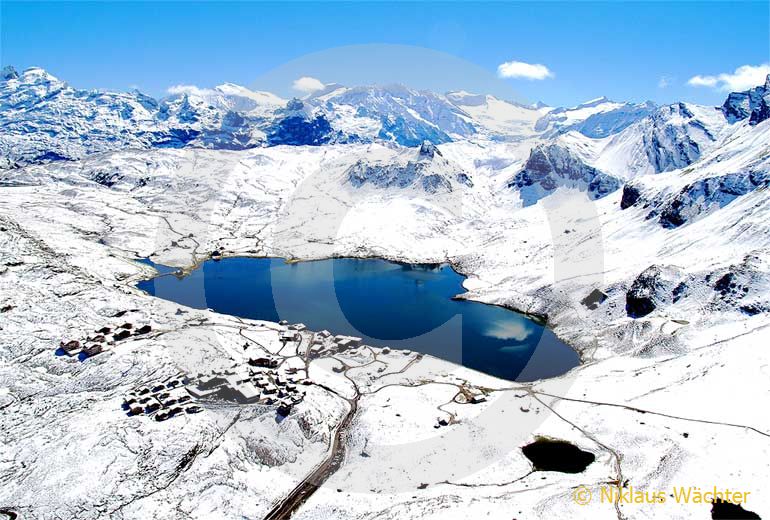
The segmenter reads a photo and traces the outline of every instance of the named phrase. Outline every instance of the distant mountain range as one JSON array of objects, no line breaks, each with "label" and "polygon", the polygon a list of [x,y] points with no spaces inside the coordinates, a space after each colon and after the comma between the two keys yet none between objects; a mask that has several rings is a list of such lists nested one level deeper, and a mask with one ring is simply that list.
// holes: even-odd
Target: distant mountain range
[{"label": "distant mountain range", "polygon": [[[532,204],[562,186],[585,191],[594,199],[615,191],[635,177],[688,167],[719,145],[742,125],[754,126],[770,118],[770,81],[745,92],[730,93],[722,107],[706,107],[685,103],[657,106],[653,103],[622,103],[600,98],[569,108],[517,104],[487,95],[459,91],[443,94],[414,90],[402,85],[345,87],[334,83],[300,100],[286,100],[270,93],[253,91],[237,85],[224,84],[211,89],[178,86],[169,97],[158,100],[138,92],[112,92],[77,90],[38,67],[20,73],[8,66],[0,74],[0,166],[6,169],[30,164],[83,158],[92,154],[125,149],[192,148],[235,150],[282,145],[293,146],[380,142],[410,147],[423,146],[433,159],[436,145],[458,141],[478,143],[525,143],[530,155],[506,182],[506,186],[519,192],[524,205]],[[365,157],[350,173],[350,183],[396,186],[428,174],[424,181],[429,191],[472,182],[455,164],[442,164],[441,169],[446,174],[437,185],[431,178],[424,159],[399,165],[367,165]],[[756,178],[741,188],[763,181]]]}]

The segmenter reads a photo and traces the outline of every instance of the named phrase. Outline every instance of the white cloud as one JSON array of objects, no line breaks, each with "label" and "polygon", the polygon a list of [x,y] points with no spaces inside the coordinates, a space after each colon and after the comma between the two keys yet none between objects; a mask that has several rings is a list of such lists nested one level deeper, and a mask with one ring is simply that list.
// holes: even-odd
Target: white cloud
[{"label": "white cloud", "polygon": [[715,87],[719,80],[714,76],[708,76],[696,75],[689,79],[687,83],[692,86],[701,87]]},{"label": "white cloud", "polygon": [[305,93],[311,93],[316,91],[321,90],[325,87],[324,83],[317,79],[312,77],[305,76],[297,79],[293,82],[292,87],[295,90]]},{"label": "white cloud", "polygon": [[667,88],[671,83],[671,78],[670,78],[666,76],[661,76],[658,83],[658,88],[663,89]]},{"label": "white cloud", "polygon": [[181,95],[186,94],[192,96],[201,97],[205,97],[214,93],[209,89],[204,89],[197,87],[193,85],[176,85],[168,88],[167,92],[172,95]]},{"label": "white cloud", "polygon": [[529,329],[524,324],[519,321],[500,321],[492,324],[485,333],[488,336],[503,340],[512,339],[522,341],[528,337],[530,333]]},{"label": "white cloud", "polygon": [[554,77],[554,73],[548,69],[545,65],[539,64],[533,64],[517,61],[510,61],[499,64],[497,71],[500,78],[523,78],[531,80],[541,80]]},{"label": "white cloud", "polygon": [[687,84],[691,86],[714,88],[720,91],[728,92],[739,91],[744,91],[756,86],[764,84],[767,76],[770,72],[770,62],[756,66],[748,65],[739,66],[733,73],[724,73],[716,75],[698,75],[694,76],[688,80]]}]

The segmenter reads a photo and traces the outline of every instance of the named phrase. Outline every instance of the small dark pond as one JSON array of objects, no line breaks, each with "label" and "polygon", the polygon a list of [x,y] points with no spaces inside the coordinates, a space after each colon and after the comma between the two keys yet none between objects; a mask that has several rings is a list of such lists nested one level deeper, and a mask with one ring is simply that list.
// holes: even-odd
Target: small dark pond
[{"label": "small dark pond", "polygon": [[210,260],[184,278],[174,276],[174,269],[144,261],[158,269],[161,275],[153,279],[140,282],[137,287],[158,297],[196,308],[209,308],[218,312],[246,318],[304,323],[312,330],[328,329],[331,333],[361,336],[367,344],[412,350],[445,359],[503,379],[524,381],[561,375],[580,362],[577,354],[542,325],[523,315],[497,306],[451,299],[464,291],[462,284],[464,278],[447,265],[414,265],[395,263],[377,259],[352,259],[348,258],[292,263],[277,258],[229,258],[218,261]]},{"label": "small dark pond", "polygon": [[546,439],[542,438],[522,448],[523,453],[533,464],[535,471],[556,471],[566,473],[579,473],[585,470],[588,465],[595,461],[595,457],[592,453],[584,451],[572,444],[565,441]]},{"label": "small dark pond", "polygon": [[760,516],[753,512],[746,510],[739,504],[735,504],[718,499],[712,503],[711,518],[714,520],[739,520],[743,519],[752,520],[761,520]]}]

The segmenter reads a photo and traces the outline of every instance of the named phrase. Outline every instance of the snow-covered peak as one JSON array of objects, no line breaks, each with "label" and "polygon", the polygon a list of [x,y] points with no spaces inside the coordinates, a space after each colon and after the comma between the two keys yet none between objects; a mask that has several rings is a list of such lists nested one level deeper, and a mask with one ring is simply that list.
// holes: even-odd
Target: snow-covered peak
[{"label": "snow-covered peak", "polygon": [[444,158],[439,149],[428,140],[415,149],[386,147],[381,145],[372,145],[367,151],[366,155],[344,170],[343,181],[358,189],[368,187],[376,189],[408,189],[433,194],[447,193],[473,187],[471,177],[458,165]]},{"label": "snow-covered peak", "polygon": [[331,84],[323,91],[304,98],[307,103],[325,112],[333,125],[341,130],[358,135],[362,138],[388,140],[407,146],[418,146],[426,139],[436,143],[449,142],[455,137],[466,137],[474,134],[476,130],[469,116],[443,96],[429,91],[416,90],[400,84],[347,87]]},{"label": "snow-covered peak", "polygon": [[251,90],[245,87],[231,83],[224,83],[211,89],[192,86],[178,86],[170,88],[171,96],[167,99],[174,100],[187,98],[190,103],[198,105],[202,104],[207,105],[219,110],[228,111],[233,111],[258,115],[263,115],[287,104],[285,100],[271,93]]},{"label": "snow-covered peak", "polygon": [[23,71],[20,77],[20,81],[23,83],[56,82],[60,81],[58,79],[43,69],[39,67],[30,67]]},{"label": "snow-covered peak", "polygon": [[0,87],[2,91],[0,95],[4,100],[4,104],[15,106],[31,103],[68,88],[65,82],[61,81],[41,68],[37,67],[32,67],[25,70],[20,74],[12,67],[6,67],[3,71],[3,81]]},{"label": "snow-covered peak", "polygon": [[445,97],[458,106],[477,106],[488,102],[492,96],[488,95],[471,93],[463,90],[451,91],[446,93]]},{"label": "snow-covered peak", "polygon": [[594,107],[605,104],[610,103],[615,103],[610,100],[605,96],[601,96],[596,98],[586,101],[572,108],[574,109],[587,108]]},{"label": "snow-covered peak", "polygon": [[455,91],[446,94],[446,98],[470,117],[477,126],[485,130],[494,137],[506,139],[517,139],[533,135],[535,131],[535,123],[542,115],[542,109],[503,100],[491,95],[484,95],[474,94],[463,91]]},{"label": "snow-covered peak", "polygon": [[215,87],[214,90],[224,96],[231,98],[241,98],[251,100],[258,106],[269,106],[276,107],[286,105],[286,100],[272,93],[263,91],[254,91],[242,86],[231,83],[225,83]]},{"label": "snow-covered peak", "polygon": [[652,102],[638,103],[623,103],[611,101],[605,97],[600,97],[570,108],[555,108],[546,113],[535,125],[536,130],[547,136],[552,136],[572,130],[578,131],[589,137],[600,138],[615,134],[637,121],[650,114],[657,106]]},{"label": "snow-covered peak", "polygon": [[334,97],[340,96],[350,89],[349,88],[338,83],[330,83],[324,85],[324,88],[309,93],[304,99],[317,102],[325,102]]}]

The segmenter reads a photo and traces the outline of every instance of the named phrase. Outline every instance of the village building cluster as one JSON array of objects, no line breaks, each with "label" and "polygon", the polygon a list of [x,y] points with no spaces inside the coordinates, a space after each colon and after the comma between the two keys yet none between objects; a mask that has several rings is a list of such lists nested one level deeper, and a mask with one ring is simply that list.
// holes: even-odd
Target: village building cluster
[{"label": "village building cluster", "polygon": [[340,335],[332,336],[330,332],[326,330],[322,331],[315,333],[311,342],[309,353],[309,358],[316,358],[326,354],[338,353],[347,351],[349,355],[356,355],[361,346],[362,338],[351,336]]},{"label": "village building cluster", "polygon": [[135,328],[132,323],[127,322],[113,329],[107,325],[95,331],[84,339],[80,340],[75,339],[61,342],[59,347],[61,352],[71,357],[78,356],[81,360],[111,350],[118,343],[132,336],[141,336],[147,334],[152,331],[151,325],[147,324]]},{"label": "village building cluster", "polygon": [[184,389],[189,380],[183,375],[179,375],[150,386],[143,386],[128,394],[124,400],[123,407],[132,415],[145,415],[152,416],[159,421],[163,421],[175,416],[186,413],[190,414],[204,411],[201,407],[193,403],[192,396]]},{"label": "village building cluster", "polygon": [[241,403],[253,403],[267,405],[277,405],[277,412],[283,416],[288,415],[294,406],[304,400],[305,392],[301,387],[312,384],[310,380],[297,374],[277,370],[278,360],[271,356],[250,358],[247,365],[236,365],[229,369],[215,371],[209,374],[198,374],[187,388],[191,395],[198,399],[213,397]]},{"label": "village building cluster", "polygon": [[139,388],[127,395],[124,401],[124,408],[132,415],[142,415],[153,416],[156,420],[161,421],[183,413],[196,413],[203,410],[197,403],[205,399],[216,399],[245,404],[277,405],[276,412],[282,416],[288,415],[294,406],[304,400],[305,392],[300,386],[312,384],[310,380],[295,373],[291,374],[282,373],[277,370],[277,359],[271,356],[250,358],[247,364],[243,365],[234,364],[231,368],[198,374],[194,376],[180,376],[158,384]]},{"label": "village building cluster", "polygon": [[[326,330],[312,332],[302,323],[291,324],[282,320],[276,331],[281,347],[276,355],[252,341],[243,345],[244,354],[241,361],[233,363],[230,367],[192,375],[180,374],[162,381],[139,387],[128,393],[123,400],[123,408],[131,416],[146,416],[158,421],[164,421],[177,416],[202,412],[205,401],[219,400],[243,404],[275,405],[277,414],[284,417],[290,414],[293,408],[304,400],[306,392],[303,387],[313,384],[307,377],[307,369],[285,361],[292,358],[304,358],[306,365],[310,359],[344,353],[353,356],[366,351],[368,345],[363,345],[360,337],[332,334]],[[120,341],[149,333],[152,329],[149,324],[136,327],[128,322],[114,328],[107,326],[95,331],[83,340],[61,342],[60,347],[65,355],[90,357],[109,350]],[[484,398],[483,394],[475,395],[467,394],[465,402],[481,402]],[[384,346],[381,352],[387,355],[392,350]],[[287,347],[294,347],[286,354],[282,354]],[[408,355],[411,351],[402,351]]]}]

